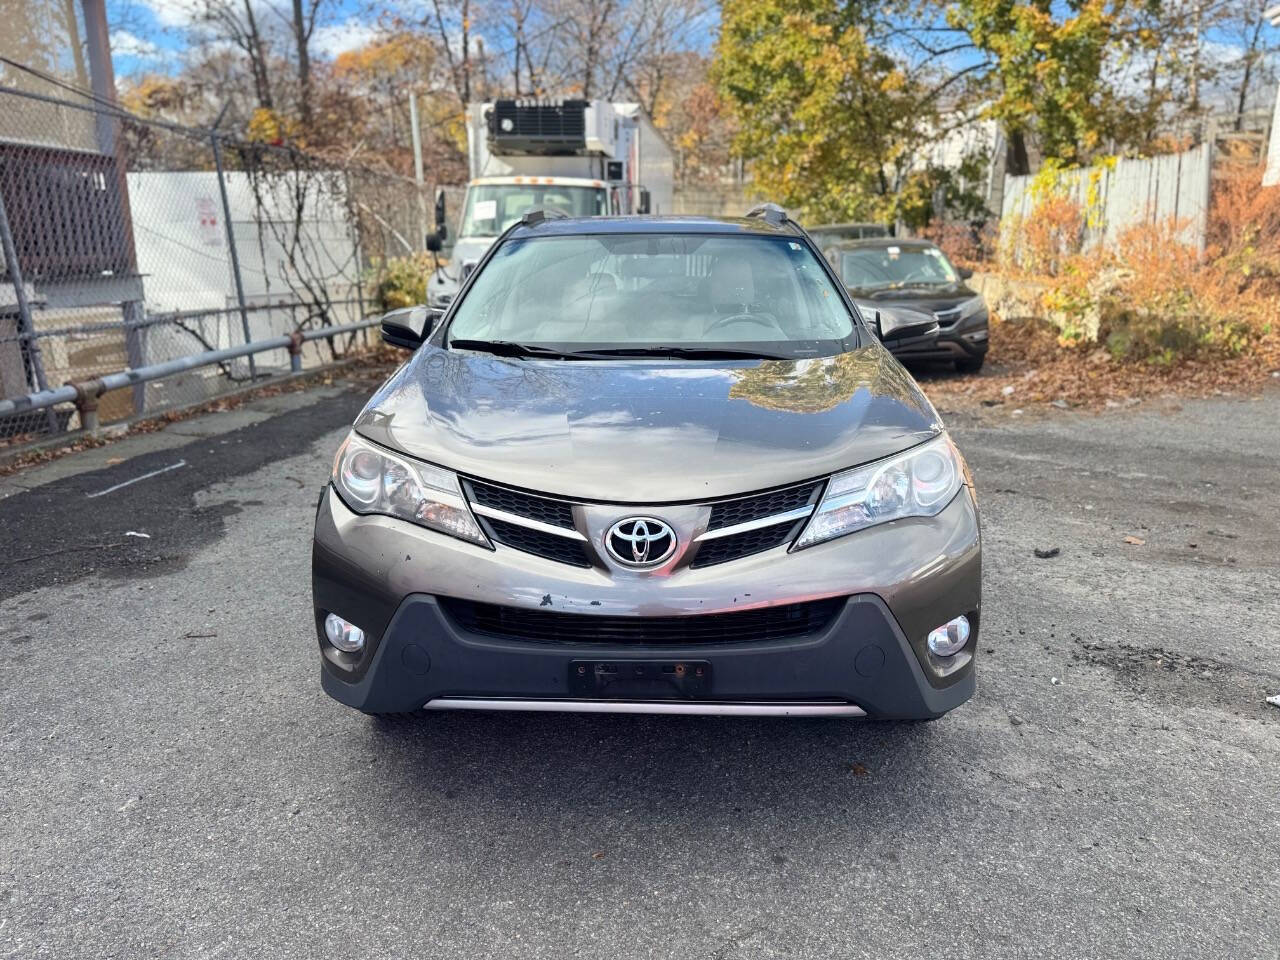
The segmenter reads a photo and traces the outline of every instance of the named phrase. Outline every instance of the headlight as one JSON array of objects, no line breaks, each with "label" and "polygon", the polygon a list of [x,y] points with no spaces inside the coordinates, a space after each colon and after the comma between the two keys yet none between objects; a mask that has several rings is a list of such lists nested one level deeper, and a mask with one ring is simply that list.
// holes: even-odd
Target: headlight
[{"label": "headlight", "polygon": [[384,515],[404,520],[488,547],[489,543],[474,519],[463,497],[456,475],[438,467],[398,456],[351,433],[341,446],[335,458],[332,480],[347,505],[357,513]]},{"label": "headlight", "polygon": [[979,295],[961,304],[958,320],[964,320],[986,311],[986,305],[983,297]]},{"label": "headlight", "polygon": [[964,466],[950,439],[945,434],[902,454],[835,475],[829,481],[823,498],[796,545],[798,549],[886,522],[909,517],[925,517],[937,515],[952,499],[963,484]]}]

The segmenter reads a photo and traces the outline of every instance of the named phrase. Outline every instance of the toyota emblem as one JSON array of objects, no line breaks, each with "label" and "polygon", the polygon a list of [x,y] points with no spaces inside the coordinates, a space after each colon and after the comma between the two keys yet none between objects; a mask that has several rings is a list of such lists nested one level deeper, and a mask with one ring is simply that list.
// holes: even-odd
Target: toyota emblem
[{"label": "toyota emblem", "polygon": [[613,524],[605,534],[605,545],[611,557],[624,566],[635,568],[654,567],[668,560],[675,551],[677,543],[675,533],[667,523],[652,517],[627,517]]}]

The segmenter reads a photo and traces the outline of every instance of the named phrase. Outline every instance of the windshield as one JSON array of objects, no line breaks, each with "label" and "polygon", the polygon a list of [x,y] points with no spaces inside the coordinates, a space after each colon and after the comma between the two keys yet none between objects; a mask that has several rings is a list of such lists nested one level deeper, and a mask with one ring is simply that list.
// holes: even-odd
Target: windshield
[{"label": "windshield", "polygon": [[853,318],[823,268],[804,243],[780,237],[699,235],[614,234],[523,239],[505,243],[494,255],[456,310],[449,329],[449,341],[502,341],[561,348],[752,348],[767,356],[796,357],[835,354],[844,350],[843,340],[853,333]]},{"label": "windshield", "polygon": [[461,232],[461,237],[496,237],[517,221],[524,213],[537,208],[556,208],[573,217],[602,215],[606,213],[607,194],[604,188],[584,186],[538,185],[530,184],[473,185],[467,192]]},{"label": "windshield", "polygon": [[815,227],[808,229],[810,236],[821,245],[856,239],[886,237],[890,235],[887,227],[875,224],[854,224],[845,226]]},{"label": "windshield", "polygon": [[887,246],[840,251],[841,276],[847,286],[862,289],[914,285],[944,285],[958,282],[958,277],[954,269],[940,250],[932,247],[910,248]]}]

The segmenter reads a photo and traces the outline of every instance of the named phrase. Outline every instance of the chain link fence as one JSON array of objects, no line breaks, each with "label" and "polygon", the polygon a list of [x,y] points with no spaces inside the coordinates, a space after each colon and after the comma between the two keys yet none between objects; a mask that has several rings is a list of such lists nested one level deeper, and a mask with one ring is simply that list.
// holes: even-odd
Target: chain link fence
[{"label": "chain link fence", "polygon": [[[435,189],[389,171],[337,163],[299,151],[133,116],[113,106],[0,87],[0,236],[4,249],[0,286],[0,400],[291,333],[343,326],[376,312],[380,275],[397,258],[422,255],[424,222]],[[291,368],[287,350],[278,349],[199,368],[102,396],[98,412],[103,423],[194,403]],[[0,445],[80,427],[75,406],[64,405],[0,416]],[[334,361],[372,342],[368,330],[307,340],[302,361],[307,367]]]}]

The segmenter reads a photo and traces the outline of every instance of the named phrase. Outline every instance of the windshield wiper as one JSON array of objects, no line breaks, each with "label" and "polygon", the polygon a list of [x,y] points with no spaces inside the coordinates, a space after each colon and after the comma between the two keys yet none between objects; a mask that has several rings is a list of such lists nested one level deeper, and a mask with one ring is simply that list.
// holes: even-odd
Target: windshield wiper
[{"label": "windshield wiper", "polygon": [[528,344],[504,340],[454,339],[448,345],[450,349],[472,350],[492,353],[499,356],[522,357],[539,357],[559,359],[577,358],[584,355],[571,351],[567,351],[535,344]]},{"label": "windshield wiper", "polygon": [[502,340],[455,339],[448,343],[450,349],[476,350],[503,356],[574,360],[601,360],[653,356],[686,359],[794,359],[791,357],[749,348],[688,345],[666,345],[604,348],[580,351]]}]

